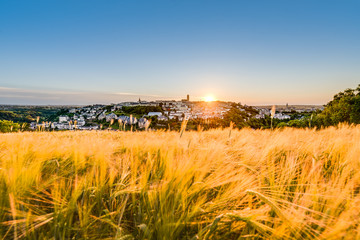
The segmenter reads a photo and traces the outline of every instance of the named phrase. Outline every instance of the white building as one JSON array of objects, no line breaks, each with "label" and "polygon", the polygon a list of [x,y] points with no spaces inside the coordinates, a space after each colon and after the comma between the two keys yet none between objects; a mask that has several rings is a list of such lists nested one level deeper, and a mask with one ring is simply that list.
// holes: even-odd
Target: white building
[{"label": "white building", "polygon": [[288,120],[292,118],[288,115],[280,113],[276,113],[274,116],[275,119],[284,120]]},{"label": "white building", "polygon": [[140,118],[138,121],[138,126],[141,130],[141,128],[145,128],[149,126],[150,125],[150,121],[145,118]]},{"label": "white building", "polygon": [[160,112],[150,112],[146,115],[149,116],[162,116],[162,113]]},{"label": "white building", "polygon": [[62,123],[68,122],[70,120],[68,116],[64,115],[65,116],[59,116],[59,122]]},{"label": "white building", "polygon": [[106,115],[106,113],[105,115],[106,110],[104,111],[98,116],[98,120],[102,120],[105,119]]},{"label": "white building", "polygon": [[112,113],[111,113],[107,115],[106,116],[106,121],[109,122],[113,119],[117,119],[118,118],[116,114]]}]

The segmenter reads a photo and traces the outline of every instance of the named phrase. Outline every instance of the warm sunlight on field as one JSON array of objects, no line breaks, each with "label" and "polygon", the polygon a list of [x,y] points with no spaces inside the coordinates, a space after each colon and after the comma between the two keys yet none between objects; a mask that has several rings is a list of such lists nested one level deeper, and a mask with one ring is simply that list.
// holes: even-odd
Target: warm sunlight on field
[{"label": "warm sunlight on field", "polygon": [[272,131],[246,129],[238,131],[228,129],[203,132],[185,132],[181,138],[178,132],[45,132],[0,134],[0,236],[5,239],[223,239],[359,239],[360,201],[360,127],[343,126],[339,129],[329,128],[322,131],[289,129]]}]

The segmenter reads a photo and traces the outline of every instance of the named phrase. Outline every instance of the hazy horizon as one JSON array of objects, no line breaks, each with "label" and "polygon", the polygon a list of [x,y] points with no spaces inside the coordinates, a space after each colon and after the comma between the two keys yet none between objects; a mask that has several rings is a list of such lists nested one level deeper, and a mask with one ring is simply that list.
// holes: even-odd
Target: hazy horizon
[{"label": "hazy horizon", "polygon": [[330,101],[334,94],[347,88],[356,88],[360,78],[360,16],[358,12],[360,1],[264,1],[159,1],[46,1],[4,0],[0,4],[0,104],[55,105],[73,105],[106,104],[127,101],[136,101],[139,97],[144,100],[179,100],[190,94],[191,100],[200,100],[211,93],[218,100],[239,102],[250,105],[294,104],[323,105]]}]

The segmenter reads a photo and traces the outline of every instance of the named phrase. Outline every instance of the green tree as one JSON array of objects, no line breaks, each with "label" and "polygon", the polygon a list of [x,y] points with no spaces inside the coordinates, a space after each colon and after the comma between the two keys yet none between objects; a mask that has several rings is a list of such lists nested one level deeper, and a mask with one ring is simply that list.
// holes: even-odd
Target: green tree
[{"label": "green tree", "polygon": [[287,125],[290,127],[300,128],[304,128],[307,127],[306,122],[306,121],[298,119],[294,119],[296,120],[290,120]]},{"label": "green tree", "polygon": [[12,122],[13,121],[4,120],[0,120],[0,132],[15,132],[19,130],[20,128],[20,124]]},{"label": "green tree", "polygon": [[352,110],[350,114],[350,122],[358,124],[360,123],[360,95],[355,95],[357,96],[353,97],[352,108]]},{"label": "green tree", "polygon": [[223,120],[223,124],[221,124],[225,127],[227,127],[231,124],[229,123],[231,122],[235,123],[235,127],[241,128],[246,126],[246,124],[245,122],[248,117],[247,113],[244,111],[243,111],[240,109],[241,105],[239,104],[233,104],[231,108],[224,116]]},{"label": "green tree", "polygon": [[322,113],[320,113],[317,120],[320,121],[323,126],[337,125],[337,124],[342,122],[360,124],[360,84],[356,89],[347,89],[344,91],[337,94],[333,97],[333,100],[328,103]]},{"label": "green tree", "polygon": [[289,125],[285,122],[282,122],[278,123],[276,127],[279,128],[283,128],[288,126]]}]

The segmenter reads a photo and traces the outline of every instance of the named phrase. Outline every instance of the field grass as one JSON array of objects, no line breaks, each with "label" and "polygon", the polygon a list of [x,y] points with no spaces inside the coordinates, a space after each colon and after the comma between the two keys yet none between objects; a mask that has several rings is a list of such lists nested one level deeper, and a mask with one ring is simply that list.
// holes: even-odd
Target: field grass
[{"label": "field grass", "polygon": [[360,127],[343,126],[318,131],[294,129],[271,130],[214,130],[203,132],[184,132],[180,138],[180,132],[45,132],[0,134],[0,239],[216,239],[360,239]]}]

